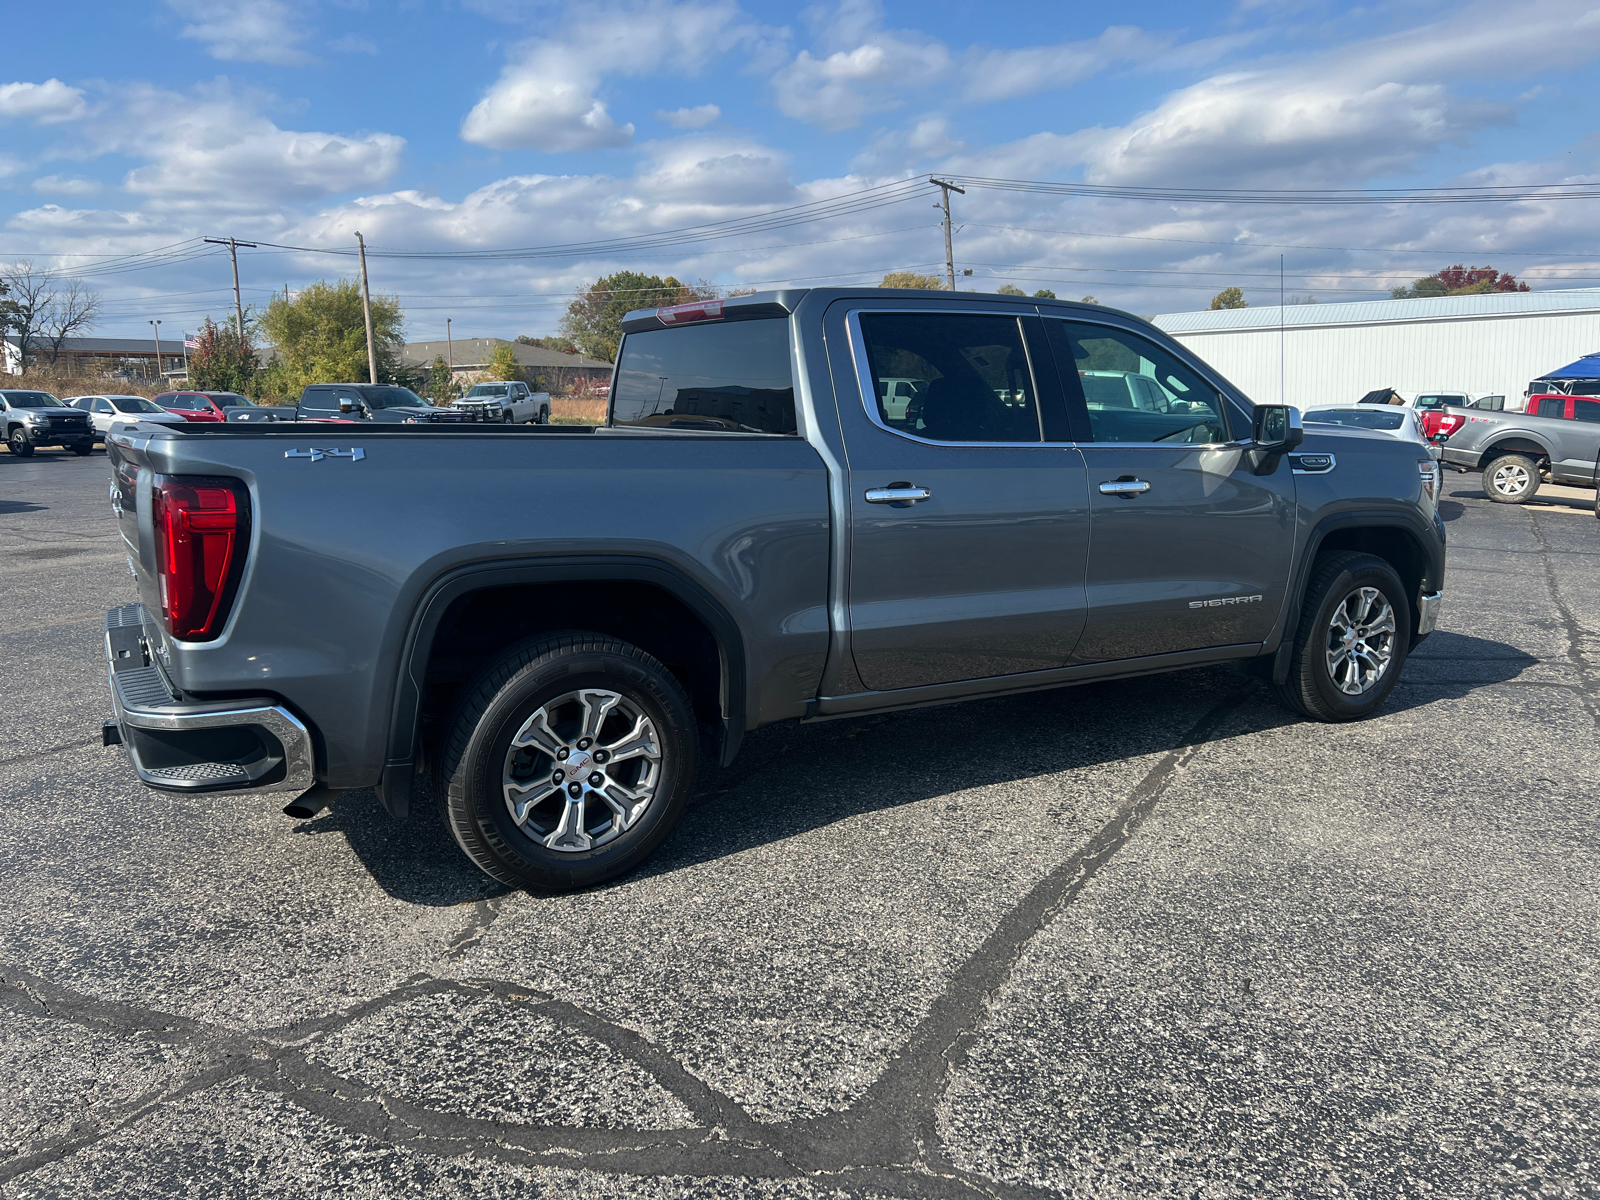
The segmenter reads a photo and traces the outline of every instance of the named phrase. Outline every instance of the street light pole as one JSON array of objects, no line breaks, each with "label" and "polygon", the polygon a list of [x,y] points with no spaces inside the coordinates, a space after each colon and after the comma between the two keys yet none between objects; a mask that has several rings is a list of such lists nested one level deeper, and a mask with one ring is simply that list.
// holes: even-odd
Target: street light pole
[{"label": "street light pole", "polygon": [[943,228],[946,251],[947,278],[949,290],[954,292],[956,288],[953,260],[953,249],[952,226],[949,195],[952,190],[965,196],[965,189],[949,182],[930,177],[930,182],[939,187],[942,194]]},{"label": "street light pole", "polygon": [[157,383],[163,379],[161,346],[159,336],[159,326],[162,322],[158,319],[152,319],[147,322],[152,325],[155,336]]},{"label": "street light pole", "polygon": [[370,381],[373,385],[378,382],[373,328],[364,241],[361,233],[356,231],[359,258],[367,347],[368,352]]},{"label": "street light pole", "polygon": [[451,329],[451,325],[453,318],[447,318],[447,344],[448,364],[452,381],[453,381],[453,345]]}]

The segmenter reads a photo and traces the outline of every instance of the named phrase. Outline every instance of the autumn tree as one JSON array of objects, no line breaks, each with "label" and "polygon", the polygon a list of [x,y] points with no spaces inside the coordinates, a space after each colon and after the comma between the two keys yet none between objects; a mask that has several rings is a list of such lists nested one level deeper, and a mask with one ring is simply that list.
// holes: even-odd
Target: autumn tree
[{"label": "autumn tree", "polygon": [[[289,299],[274,298],[259,321],[259,327],[278,354],[266,373],[265,385],[276,394],[295,396],[308,384],[324,382],[363,382],[369,378],[368,354],[360,288],[354,280],[318,281]],[[379,381],[394,382],[404,374],[400,366],[400,350],[403,344],[403,315],[397,298],[375,294],[370,298]]]},{"label": "autumn tree", "polygon": [[997,290],[997,294],[1020,297],[1025,297],[1026,294],[1024,290],[1010,283],[1004,283]]},{"label": "autumn tree", "polygon": [[247,323],[243,339],[233,323],[216,324],[208,315],[196,336],[196,345],[187,355],[190,386],[204,390],[225,391],[254,395],[258,390],[256,383],[258,360],[250,336],[250,327]]},{"label": "autumn tree", "polygon": [[898,289],[947,290],[945,281],[938,276],[905,271],[888,273],[883,277],[880,287]]},{"label": "autumn tree", "polygon": [[505,342],[497,342],[483,371],[482,378],[488,380],[525,382],[523,368],[516,358],[512,345]]},{"label": "autumn tree", "polygon": [[36,267],[30,262],[23,259],[0,272],[0,289],[4,294],[0,301],[0,332],[10,330],[17,334],[19,354],[19,371],[24,372],[41,339],[49,328],[58,288],[58,278],[51,272]]},{"label": "autumn tree", "polygon": [[1458,264],[1439,271],[1432,275],[1414,280],[1412,284],[1393,288],[1390,294],[1392,298],[1400,299],[1479,294],[1498,292],[1526,292],[1530,290],[1528,284],[1518,281],[1511,273],[1502,273],[1489,266],[1481,268]]},{"label": "autumn tree", "polygon": [[1033,294],[1033,298],[1052,299],[1056,299],[1057,295],[1053,290],[1045,288],[1037,289]]},{"label": "autumn tree", "polygon": [[714,292],[706,286],[692,287],[669,275],[665,278],[628,271],[622,271],[599,279],[579,291],[570,304],[561,324],[561,332],[581,353],[606,362],[614,362],[622,336],[621,323],[626,313],[632,310],[672,305],[710,297]]},{"label": "autumn tree", "polygon": [[1244,298],[1241,289],[1235,286],[1230,286],[1217,293],[1210,301],[1210,310],[1223,310],[1243,308],[1249,306]]}]

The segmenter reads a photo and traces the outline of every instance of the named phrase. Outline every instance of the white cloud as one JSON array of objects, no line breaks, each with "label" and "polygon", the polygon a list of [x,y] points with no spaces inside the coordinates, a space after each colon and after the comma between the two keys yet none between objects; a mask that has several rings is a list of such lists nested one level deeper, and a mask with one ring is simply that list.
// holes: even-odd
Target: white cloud
[{"label": "white cloud", "polygon": [[280,0],[238,0],[220,5],[210,0],[167,0],[168,7],[190,21],[181,31],[181,36],[203,42],[211,57],[226,61],[259,62],[277,65],[300,66],[315,63],[317,59],[298,45],[310,34],[306,15]]},{"label": "white cloud", "polygon": [[102,186],[98,181],[86,178],[51,175],[35,179],[31,185],[34,191],[43,195],[87,196],[97,194]]},{"label": "white cloud", "polygon": [[1508,7],[1482,4],[1452,13],[1450,20],[1348,45],[1328,53],[1258,70],[1226,72],[1171,94],[1156,108],[1119,129],[1100,131],[1086,157],[1087,175],[1093,181],[1133,183],[1182,182],[1217,186],[1240,182],[1286,186],[1344,184],[1413,170],[1430,154],[1447,144],[1466,145],[1479,128],[1513,120],[1514,108],[1452,92],[1449,83],[1463,81],[1469,88],[1490,73],[1497,78],[1584,61],[1600,54],[1600,11],[1562,0]]},{"label": "white cloud", "polygon": [[658,110],[655,114],[657,119],[675,128],[684,129],[701,129],[719,120],[723,112],[718,105],[709,103],[693,107],[684,107],[674,110]]},{"label": "white cloud", "polygon": [[946,157],[962,148],[963,144],[956,134],[950,121],[943,116],[932,115],[923,118],[908,129],[880,131],[866,148],[852,162],[853,167],[867,172],[880,171],[895,172]]},{"label": "white cloud", "polygon": [[1118,63],[1146,61],[1170,47],[1170,40],[1156,37],[1131,26],[1114,26],[1092,39],[1048,46],[1003,50],[970,50],[963,65],[966,97],[981,102],[1003,100],[1049,89],[1069,86]]},{"label": "white cloud", "polygon": [[20,82],[0,84],[0,120],[22,119],[47,124],[77,119],[88,111],[82,89],[68,86],[58,79],[51,78],[42,83]]},{"label": "white cloud", "polygon": [[905,93],[934,86],[949,72],[951,55],[942,43],[910,34],[898,34],[879,31],[859,45],[818,58],[805,49],[773,77],[777,106],[785,115],[834,131],[854,127],[869,113],[898,107]]},{"label": "white cloud", "polygon": [[648,75],[666,71],[693,76],[715,57],[740,45],[759,42],[765,32],[745,19],[733,0],[646,1],[632,5],[574,9],[560,35],[517,45],[501,75],[464,119],[460,134],[465,140],[498,149],[534,149],[555,152],[624,146],[632,142],[634,126],[617,122],[596,93],[605,74]]}]

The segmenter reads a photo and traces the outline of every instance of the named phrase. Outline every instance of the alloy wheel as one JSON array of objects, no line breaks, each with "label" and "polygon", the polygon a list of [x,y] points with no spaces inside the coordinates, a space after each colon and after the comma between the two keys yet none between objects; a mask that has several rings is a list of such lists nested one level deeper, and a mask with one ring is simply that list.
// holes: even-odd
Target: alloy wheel
[{"label": "alloy wheel", "polygon": [[538,708],[513,736],[505,758],[502,787],[505,803],[518,828],[547,849],[567,853],[584,852],[607,844],[635,825],[653,801],[662,777],[662,743],[653,720],[634,702],[616,691],[586,688],[565,693]]},{"label": "alloy wheel", "polygon": [[1394,652],[1397,627],[1394,609],[1382,592],[1375,587],[1363,586],[1353,590],[1335,607],[1326,631],[1325,657],[1330,677],[1342,693],[1354,697],[1364,695],[1378,685],[1389,669]]},{"label": "alloy wheel", "polygon": [[1527,468],[1519,464],[1508,463],[1501,466],[1494,472],[1491,482],[1496,491],[1505,496],[1518,496],[1528,489],[1531,477]]}]

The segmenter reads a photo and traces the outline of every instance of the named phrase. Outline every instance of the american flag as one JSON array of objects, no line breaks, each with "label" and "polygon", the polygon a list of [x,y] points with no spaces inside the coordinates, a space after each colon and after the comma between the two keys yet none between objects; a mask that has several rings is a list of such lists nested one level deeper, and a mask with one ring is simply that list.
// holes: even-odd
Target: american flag
[{"label": "american flag", "polygon": [[184,345],[185,349],[192,350],[199,348],[199,340],[197,336],[185,334],[184,339]]}]

